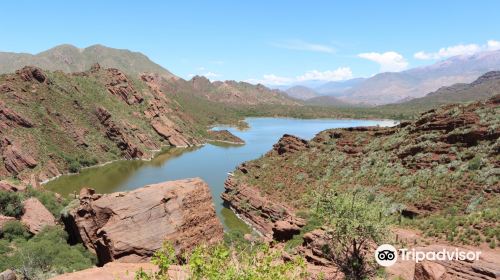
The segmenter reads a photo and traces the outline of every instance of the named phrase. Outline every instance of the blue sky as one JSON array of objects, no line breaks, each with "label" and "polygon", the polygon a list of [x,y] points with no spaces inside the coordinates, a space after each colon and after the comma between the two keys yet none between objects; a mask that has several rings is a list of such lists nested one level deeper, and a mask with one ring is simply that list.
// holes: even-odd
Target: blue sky
[{"label": "blue sky", "polygon": [[1,1],[0,34],[0,51],[37,53],[62,43],[83,47],[97,43],[116,48],[124,48],[144,53],[156,62],[183,78],[188,78],[193,74],[207,75],[211,79],[236,79],[277,85],[308,81],[312,79],[335,80],[370,76],[381,71],[396,71],[428,64],[455,54],[466,54],[484,50],[500,48],[500,21],[498,16],[500,1],[282,1],[278,0],[256,1],[95,1],[18,1]]}]

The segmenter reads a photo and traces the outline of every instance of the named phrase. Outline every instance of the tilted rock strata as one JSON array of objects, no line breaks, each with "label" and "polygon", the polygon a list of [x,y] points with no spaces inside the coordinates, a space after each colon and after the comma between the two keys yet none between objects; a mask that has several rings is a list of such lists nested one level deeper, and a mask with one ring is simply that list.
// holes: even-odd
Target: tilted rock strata
[{"label": "tilted rock strata", "polygon": [[225,182],[225,191],[221,196],[225,203],[229,205],[241,218],[249,223],[259,232],[269,239],[284,240],[291,239],[294,235],[299,233],[301,227],[305,225],[305,221],[295,216],[291,210],[285,206],[270,200],[261,195],[259,190],[251,186],[244,184],[239,184],[230,177]]},{"label": "tilted rock strata", "polygon": [[101,264],[116,260],[122,262],[141,262],[148,261],[155,251],[161,248],[164,241],[171,241],[178,254],[188,251],[200,244],[211,244],[221,241],[223,237],[223,228],[216,215],[208,185],[199,178],[153,184],[130,192],[107,194],[96,194],[91,190],[84,190],[80,195],[80,205],[71,211],[63,220],[73,240],[82,242],[89,249],[96,252]]}]

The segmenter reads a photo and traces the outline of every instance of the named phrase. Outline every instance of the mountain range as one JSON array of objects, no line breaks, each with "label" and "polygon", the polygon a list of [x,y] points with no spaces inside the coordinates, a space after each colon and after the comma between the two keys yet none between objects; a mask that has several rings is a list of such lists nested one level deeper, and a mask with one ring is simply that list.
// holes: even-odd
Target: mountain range
[{"label": "mountain range", "polygon": [[[339,81],[329,82],[322,85],[311,88],[297,85],[285,91],[297,91],[298,87],[302,93],[308,92],[308,98],[299,98],[304,100],[314,98],[310,103],[320,103],[324,105],[337,104],[339,100],[344,102],[353,104],[378,105],[394,103],[398,103],[425,96],[428,92],[433,92],[444,86],[450,86],[457,83],[470,83],[486,72],[500,70],[500,50],[476,53],[472,55],[455,56],[428,66],[415,68],[400,72],[388,72],[380,73],[369,78],[357,78],[344,81]],[[333,96],[334,98],[317,97],[321,95]],[[300,95],[304,97],[307,95]]]},{"label": "mountain range", "polygon": [[172,90],[183,91],[192,91],[207,99],[225,104],[236,104],[251,105],[262,104],[299,105],[304,104],[330,106],[369,106],[404,102],[412,99],[424,97],[427,93],[435,91],[444,86],[449,86],[459,83],[470,83],[486,72],[500,70],[500,50],[483,52],[471,55],[455,56],[428,66],[415,68],[400,72],[389,72],[381,73],[369,78],[357,78],[344,81],[335,81],[322,84],[314,83],[309,83],[310,86],[296,85],[288,89],[274,90],[261,85],[253,85],[245,82],[229,81],[219,81],[211,82],[204,77],[198,76],[186,81],[174,75],[170,71],[155,63],[142,53],[96,45],[81,49],[67,44],[58,46],[37,54],[0,52],[0,73],[12,73],[28,64],[52,71],[60,70],[67,73],[87,71],[96,61],[104,68],[116,68],[136,78],[145,73],[153,73],[168,82]]},{"label": "mountain range", "polygon": [[210,82],[206,77],[196,76],[188,81],[176,76],[166,69],[150,60],[147,56],[139,52],[112,48],[101,45],[95,45],[80,49],[72,45],[64,44],[34,55],[21,53],[0,52],[0,73],[13,73],[17,70],[28,65],[39,67],[44,70],[55,71],[59,70],[67,73],[84,72],[91,68],[93,64],[98,63],[103,68],[115,68],[132,77],[137,78],[144,74],[151,74],[157,81],[161,80],[171,91],[194,94],[209,100],[225,104],[238,105],[257,105],[261,104],[272,105],[300,105],[297,101],[290,98],[281,91],[270,89],[262,85],[253,85],[245,82],[227,81],[220,81]]}]

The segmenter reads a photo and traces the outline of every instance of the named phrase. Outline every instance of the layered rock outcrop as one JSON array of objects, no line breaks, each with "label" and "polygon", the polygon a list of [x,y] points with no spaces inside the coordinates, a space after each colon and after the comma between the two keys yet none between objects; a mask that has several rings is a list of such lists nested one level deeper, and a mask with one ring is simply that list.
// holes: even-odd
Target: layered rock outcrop
[{"label": "layered rock outcrop", "polygon": [[230,176],[225,182],[225,191],[221,196],[225,203],[238,214],[241,218],[247,222],[259,232],[269,239],[273,239],[283,241],[291,239],[294,235],[299,233],[301,227],[305,225],[305,220],[295,216],[289,207],[273,201],[262,195],[258,189],[246,184],[240,184]]},{"label": "layered rock outcrop", "polygon": [[306,149],[308,146],[308,142],[305,140],[295,136],[287,134],[285,134],[277,143],[273,145],[273,150],[277,152],[280,155],[297,152],[298,151]]},{"label": "layered rock outcrop", "polygon": [[71,238],[84,244],[87,248],[96,253],[101,264],[116,260],[122,262],[143,262],[148,260],[156,250],[160,249],[164,241],[171,242],[179,255],[199,244],[211,244],[221,241],[223,237],[223,228],[216,215],[208,185],[199,178],[153,184],[130,192],[107,194],[95,194],[93,190],[89,189],[82,190],[77,207],[71,210],[67,216],[63,216],[63,220]]},{"label": "layered rock outcrop", "polygon": [[27,81],[35,81],[39,83],[43,83],[47,80],[46,76],[40,68],[32,66],[26,66],[21,69],[16,71],[16,74],[21,77],[22,80]]},{"label": "layered rock outcrop", "polygon": [[140,158],[145,154],[138,146],[134,144],[129,133],[125,133],[126,129],[125,127],[121,126],[111,119],[111,114],[103,107],[98,107],[96,110],[96,114],[101,124],[105,127],[106,131],[106,136],[111,140],[116,143],[120,150],[124,152],[125,157],[129,159],[136,158]]},{"label": "layered rock outcrop", "polygon": [[2,139],[4,140],[0,140],[0,150],[2,154],[5,169],[12,174],[16,175],[26,169],[31,169],[37,166],[38,162],[28,153],[23,150],[19,145],[6,138]]},{"label": "layered rock outcrop", "polygon": [[23,116],[12,109],[7,107],[7,106],[4,102],[0,100],[0,128],[4,127],[5,128],[9,127],[18,126],[29,128],[34,126],[33,122],[29,119],[27,117]]},{"label": "layered rock outcrop", "polygon": [[[125,74],[119,70],[114,68],[110,68],[105,70],[108,77],[108,82],[105,86],[110,93],[119,97],[128,104],[131,105],[141,103],[144,99],[136,90]],[[100,66],[97,64],[92,67],[91,71],[95,72],[100,70]]]}]

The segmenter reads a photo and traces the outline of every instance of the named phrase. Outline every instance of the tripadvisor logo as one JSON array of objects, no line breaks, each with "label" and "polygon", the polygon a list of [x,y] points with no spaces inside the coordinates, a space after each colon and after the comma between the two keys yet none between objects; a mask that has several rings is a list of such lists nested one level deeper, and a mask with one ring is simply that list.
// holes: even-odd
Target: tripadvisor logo
[{"label": "tripadvisor logo", "polygon": [[455,260],[472,262],[480,259],[479,258],[482,251],[466,251],[455,248],[448,250],[444,248],[437,251],[419,251],[415,249],[410,250],[406,248],[398,249],[389,244],[384,244],[379,246],[375,252],[375,260],[380,265],[386,267],[394,265],[399,258],[404,261],[412,260],[418,263],[425,260],[432,261],[455,261]]},{"label": "tripadvisor logo", "polygon": [[375,259],[378,264],[385,267],[391,266],[396,263],[398,255],[397,254],[397,250],[392,245],[388,244],[384,244],[379,246],[375,252]]}]

